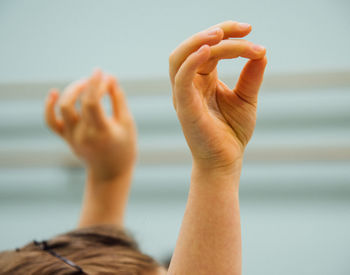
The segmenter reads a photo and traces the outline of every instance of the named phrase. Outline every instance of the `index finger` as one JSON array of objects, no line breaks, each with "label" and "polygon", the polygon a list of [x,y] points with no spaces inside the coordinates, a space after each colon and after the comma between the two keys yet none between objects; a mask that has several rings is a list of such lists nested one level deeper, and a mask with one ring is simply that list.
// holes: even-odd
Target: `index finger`
[{"label": "index finger", "polygon": [[104,127],[107,118],[102,105],[101,100],[104,94],[108,91],[107,88],[108,88],[107,77],[103,74],[101,70],[96,70],[93,74],[88,81],[85,93],[83,95],[81,100],[82,104],[81,110],[83,119],[87,122],[95,125],[95,127]]},{"label": "index finger", "polygon": [[244,37],[250,33],[252,28],[250,24],[241,22],[233,21],[226,21],[221,23],[220,23],[210,28],[213,28],[218,27],[222,29],[224,33],[224,35],[223,39],[232,38],[240,38]]},{"label": "index finger", "polygon": [[246,58],[254,60],[263,58],[266,52],[265,47],[258,45],[246,40],[242,39],[230,39],[222,41],[218,44],[211,47],[211,55],[208,61],[199,68],[197,72],[202,75],[206,75],[212,72],[216,67],[218,62],[223,59],[231,59],[235,58],[240,57]]},{"label": "index finger", "polygon": [[173,84],[175,76],[182,64],[187,58],[191,54],[199,49],[202,45],[206,44],[211,46],[217,44],[223,39],[234,37],[243,37],[247,35],[251,30],[251,26],[249,24],[232,21],[226,21],[211,27],[192,36],[180,44],[171,54],[169,58],[169,76]]}]

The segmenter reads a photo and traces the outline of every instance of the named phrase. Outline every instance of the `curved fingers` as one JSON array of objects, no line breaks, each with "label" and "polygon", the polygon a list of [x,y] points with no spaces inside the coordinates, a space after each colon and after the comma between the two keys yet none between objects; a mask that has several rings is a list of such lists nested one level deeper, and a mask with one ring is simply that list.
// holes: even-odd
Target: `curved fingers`
[{"label": "curved fingers", "polygon": [[241,23],[233,21],[227,21],[216,25],[194,35],[183,42],[172,52],[169,58],[169,70],[170,78],[173,85],[175,76],[181,65],[187,58],[190,54],[198,50],[202,45],[206,44],[211,46],[215,45],[223,39],[231,37],[243,37],[247,35],[251,30],[251,26],[249,24]]},{"label": "curved fingers", "polygon": [[188,57],[189,55],[198,50],[201,46],[206,44],[209,45],[214,45],[218,43],[222,40],[223,36],[223,31],[219,28],[215,28],[200,32],[194,35],[183,42],[172,52],[169,58],[169,75],[173,85],[175,76],[182,64]]},{"label": "curved fingers", "polygon": [[72,130],[79,118],[78,112],[76,111],[75,106],[76,101],[78,97],[83,91],[85,87],[86,83],[84,79],[79,81],[75,82],[68,86],[64,91],[61,97],[60,102],[60,110],[64,123],[65,128],[69,129],[67,130]]},{"label": "curved fingers", "polygon": [[49,127],[56,133],[61,136],[63,136],[63,122],[57,118],[55,110],[55,106],[59,97],[59,93],[57,89],[52,89],[49,93],[49,94],[46,100],[45,109],[45,119]]},{"label": "curved fingers", "polygon": [[265,54],[266,50],[263,46],[257,45],[249,41],[241,39],[232,39],[228,40],[224,40],[220,42],[220,43],[216,45],[211,47],[211,58],[216,59],[230,59],[238,57],[242,57],[252,59],[258,59],[262,58]]},{"label": "curved fingers", "polygon": [[218,27],[222,29],[224,33],[224,35],[223,39],[232,38],[239,38],[244,37],[250,33],[251,29],[252,29],[250,24],[234,21],[228,20],[230,21],[225,21],[218,24],[212,27]]},{"label": "curved fingers", "polygon": [[111,76],[108,76],[108,89],[109,95],[111,99],[112,107],[113,111],[113,115],[116,119],[120,119],[124,115],[129,112],[127,107],[127,103],[125,97],[125,96],[115,77]]},{"label": "curved fingers", "polygon": [[211,47],[211,52],[209,61],[204,64],[199,68],[198,73],[205,75],[209,73],[214,70],[219,60],[226,59],[231,59],[235,58],[240,57],[251,59],[260,59],[266,54],[266,50],[263,46],[257,45],[249,41],[241,39],[231,39],[229,40],[223,40],[218,44]]},{"label": "curved fingers", "polygon": [[88,123],[94,124],[95,127],[101,127],[105,125],[106,121],[106,116],[101,103],[101,99],[107,91],[108,85],[107,79],[100,70],[96,70],[90,78],[87,83],[86,90],[82,97],[82,118]]},{"label": "curved fingers", "polygon": [[210,47],[207,45],[203,45],[199,50],[191,54],[185,61],[181,66],[175,78],[174,89],[174,93],[175,101],[176,105],[188,106],[192,102],[195,100],[198,100],[198,94],[194,93],[192,88],[193,86],[193,81],[197,71],[198,67],[202,64],[207,61],[210,55]]}]

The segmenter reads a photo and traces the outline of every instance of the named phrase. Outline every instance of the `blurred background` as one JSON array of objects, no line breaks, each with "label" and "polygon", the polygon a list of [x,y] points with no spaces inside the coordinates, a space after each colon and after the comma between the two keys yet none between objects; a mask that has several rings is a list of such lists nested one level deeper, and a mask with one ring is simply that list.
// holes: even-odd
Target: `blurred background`
[{"label": "blurred background", "polygon": [[[78,219],[85,176],[84,169],[63,141],[48,130],[43,119],[44,100],[50,87],[62,88],[71,81],[89,75],[96,66],[117,76],[127,96],[139,130],[139,158],[127,213],[126,225],[146,252],[162,261],[170,256],[175,244],[185,206],[191,168],[191,159],[171,102],[171,91],[168,79],[168,55],[179,43],[192,34],[222,21],[235,20],[252,24],[254,29],[247,39],[266,46],[269,61],[264,84],[261,91],[256,131],[247,149],[242,175],[240,192],[243,244],[243,274],[350,274],[350,52],[350,4],[349,0],[241,1],[111,1],[64,0],[58,1],[34,1],[0,0],[0,250],[13,249],[35,239],[47,238],[75,227]],[[223,80],[233,87],[245,60],[220,62],[220,74]]]}]

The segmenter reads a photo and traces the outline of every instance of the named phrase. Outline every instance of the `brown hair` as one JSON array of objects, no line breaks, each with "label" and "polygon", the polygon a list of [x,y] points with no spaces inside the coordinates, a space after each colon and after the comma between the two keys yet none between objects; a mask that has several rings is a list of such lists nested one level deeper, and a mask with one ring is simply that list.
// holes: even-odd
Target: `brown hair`
[{"label": "brown hair", "polygon": [[[5,251],[0,254],[0,275],[6,275],[15,274],[22,275],[46,274],[69,275],[78,274],[101,275],[113,274],[130,275],[140,275],[146,272],[156,271],[159,265],[156,261],[141,252],[133,238],[122,229],[111,225],[104,225],[78,229],[55,237],[45,242],[47,246],[55,255],[49,253],[33,242],[15,251]],[[64,262],[65,258],[81,268],[84,273]],[[59,258],[63,256],[63,260]]]}]

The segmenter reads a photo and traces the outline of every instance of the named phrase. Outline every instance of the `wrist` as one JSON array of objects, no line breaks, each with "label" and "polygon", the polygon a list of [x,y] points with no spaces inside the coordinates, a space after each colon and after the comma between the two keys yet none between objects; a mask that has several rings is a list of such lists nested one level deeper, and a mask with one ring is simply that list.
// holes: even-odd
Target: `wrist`
[{"label": "wrist", "polygon": [[198,160],[194,158],[193,159],[193,170],[197,173],[204,174],[202,175],[206,174],[209,176],[213,175],[214,176],[227,177],[231,177],[234,175],[240,174],[242,168],[243,158],[237,158],[236,160],[224,164],[217,161],[208,161]]},{"label": "wrist", "polygon": [[193,163],[191,180],[192,184],[210,185],[216,187],[222,188],[223,187],[227,187],[233,190],[238,192],[241,172],[242,166],[242,160],[240,159],[230,165],[224,166],[215,166],[211,167],[207,165],[203,166],[202,164],[195,161]]},{"label": "wrist", "polygon": [[109,166],[111,165],[88,165],[87,168],[87,175],[89,179],[90,182],[102,182],[109,183],[113,182],[118,181],[121,179],[124,179],[131,178],[133,171],[134,165],[131,165],[122,169],[114,169],[116,168]]},{"label": "wrist", "polygon": [[132,169],[119,174],[111,178],[100,177],[96,177],[95,170],[91,170],[88,167],[87,172],[87,180],[85,186],[83,208],[79,226],[82,227],[101,224],[116,224],[122,227],[123,223],[125,210],[132,179]]}]

